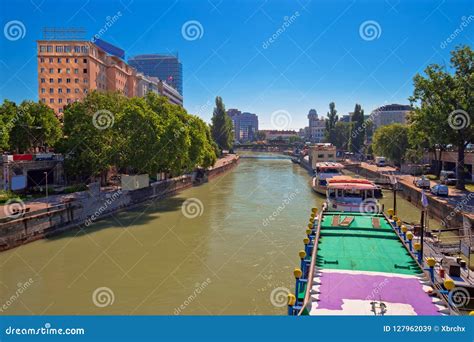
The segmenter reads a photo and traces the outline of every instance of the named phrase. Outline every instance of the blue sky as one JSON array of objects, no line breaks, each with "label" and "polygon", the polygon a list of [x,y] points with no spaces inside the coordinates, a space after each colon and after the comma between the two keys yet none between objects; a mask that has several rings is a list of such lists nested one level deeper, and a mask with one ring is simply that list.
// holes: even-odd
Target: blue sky
[{"label": "blue sky", "polygon": [[[3,30],[0,39],[0,98],[18,101],[38,98],[37,85],[36,39],[42,39],[42,27],[85,27],[89,39],[104,26],[108,17],[121,12],[121,16],[101,38],[125,49],[127,57],[136,54],[178,52],[183,65],[185,108],[209,122],[216,95],[222,96],[227,108],[236,108],[258,114],[261,128],[273,128],[271,117],[276,110],[290,113],[291,121],[286,128],[299,128],[306,125],[308,109],[314,108],[321,114],[326,115],[329,102],[334,101],[340,114],[346,114],[353,109],[355,103],[361,103],[367,114],[379,105],[390,103],[407,103],[407,97],[412,93],[412,77],[430,63],[449,64],[449,50],[460,44],[474,45],[474,1],[400,0],[357,1],[257,0],[208,0],[199,1],[181,0],[62,1],[40,0],[24,1],[2,0],[0,7],[1,28],[13,20],[22,21],[26,31],[24,38],[13,41],[7,39]],[[182,26],[189,21],[197,21],[203,27],[197,40],[188,40],[182,33]],[[364,34],[361,25],[369,20],[375,28],[375,36]],[[456,35],[450,43],[445,41],[452,34]],[[467,24],[458,32],[463,20]],[[273,36],[273,42],[267,42]]]}]

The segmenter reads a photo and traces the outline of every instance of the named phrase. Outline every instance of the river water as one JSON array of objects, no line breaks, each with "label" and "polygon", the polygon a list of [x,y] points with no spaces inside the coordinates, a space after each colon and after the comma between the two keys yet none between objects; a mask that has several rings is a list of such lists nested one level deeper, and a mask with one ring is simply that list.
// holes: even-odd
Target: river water
[{"label": "river water", "polygon": [[[286,289],[293,291],[294,283],[292,272],[299,264],[298,252],[302,247],[311,207],[320,207],[324,199],[311,191],[309,173],[285,157],[266,154],[250,154],[253,158],[242,158],[236,168],[204,185],[186,190],[171,198],[147,204],[96,223],[85,231],[73,231],[51,239],[37,241],[0,254],[0,314],[185,314],[215,315],[248,314],[286,314]],[[402,219],[416,221],[419,217],[419,211],[401,198],[397,201]],[[391,195],[387,194],[383,201],[389,207],[392,202]]]}]

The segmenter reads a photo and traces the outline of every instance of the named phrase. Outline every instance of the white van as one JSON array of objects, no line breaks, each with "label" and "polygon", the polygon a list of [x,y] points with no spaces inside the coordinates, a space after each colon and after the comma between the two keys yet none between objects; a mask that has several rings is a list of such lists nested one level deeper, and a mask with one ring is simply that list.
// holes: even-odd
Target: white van
[{"label": "white van", "polygon": [[376,157],[375,159],[375,163],[377,167],[382,167],[386,166],[385,157]]}]

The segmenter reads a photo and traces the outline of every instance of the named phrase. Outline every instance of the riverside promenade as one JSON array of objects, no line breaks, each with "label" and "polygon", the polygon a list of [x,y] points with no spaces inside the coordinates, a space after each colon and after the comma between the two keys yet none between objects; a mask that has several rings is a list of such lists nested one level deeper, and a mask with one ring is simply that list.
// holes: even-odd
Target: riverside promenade
[{"label": "riverside promenade", "polygon": [[[442,197],[431,194],[430,190],[424,190],[432,209],[431,214],[442,220],[448,219],[457,213],[470,219],[471,222],[474,221],[474,192],[459,190],[453,187],[449,187],[449,197]],[[363,162],[354,164],[347,163],[348,170],[354,170],[363,177],[374,178],[372,177],[388,179],[391,176],[395,177],[402,187],[403,190],[402,195],[406,197],[411,202],[419,208],[422,202],[416,199],[421,198],[421,189],[415,186],[413,182],[417,177],[407,174],[400,173],[396,168],[388,166],[382,167],[378,167],[372,164]],[[438,183],[434,181],[430,181],[430,188]]]},{"label": "riverside promenade", "polygon": [[[82,199],[87,196],[88,191],[83,191],[67,194],[61,194],[51,195],[47,197],[37,198],[30,200],[24,200],[25,208],[30,212],[42,211],[59,204],[64,203],[71,202]],[[215,164],[207,170],[208,172],[219,171],[225,167],[235,162],[239,157],[234,154],[229,154],[217,160]],[[106,186],[100,188],[100,192],[106,194],[112,194],[120,190],[120,186]],[[8,211],[3,203],[0,207],[0,219],[6,218]]]},{"label": "riverside promenade", "polygon": [[[66,231],[76,228],[87,229],[93,222],[103,219],[120,211],[127,210],[142,204],[147,201],[156,201],[172,196],[195,185],[192,174],[188,174],[155,182],[146,187],[134,190],[123,191],[120,187],[92,187],[87,191],[78,192],[71,194],[57,195],[25,202],[18,201],[14,204],[0,206],[0,251],[10,249],[37,240],[60,234]],[[206,178],[210,180],[216,176],[232,169],[239,162],[239,155],[228,155],[223,158],[219,159],[214,166],[205,170]],[[15,207],[17,212],[12,212]]]}]

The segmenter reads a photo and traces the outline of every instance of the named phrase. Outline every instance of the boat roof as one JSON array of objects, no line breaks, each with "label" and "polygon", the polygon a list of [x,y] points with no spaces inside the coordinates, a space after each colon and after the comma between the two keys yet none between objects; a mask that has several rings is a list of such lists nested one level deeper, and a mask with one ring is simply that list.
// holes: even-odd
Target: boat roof
[{"label": "boat roof", "polygon": [[355,178],[348,176],[336,176],[328,179],[328,189],[347,189],[366,190],[377,189],[377,186],[372,182],[366,179]]},{"label": "boat roof", "polygon": [[331,162],[318,162],[317,164],[316,162],[316,167],[321,169],[330,168],[332,169],[335,168],[341,169],[345,167],[341,163]]},{"label": "boat roof", "polygon": [[437,304],[429,293],[431,289],[418,263],[411,256],[383,214],[335,212],[323,212],[317,244],[315,265],[311,273],[312,279],[310,291],[309,304],[305,310],[309,315],[374,315],[374,307],[378,315],[383,309],[385,315],[440,315],[444,307]]}]

